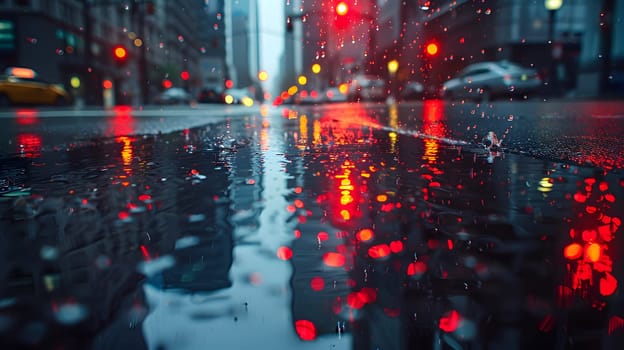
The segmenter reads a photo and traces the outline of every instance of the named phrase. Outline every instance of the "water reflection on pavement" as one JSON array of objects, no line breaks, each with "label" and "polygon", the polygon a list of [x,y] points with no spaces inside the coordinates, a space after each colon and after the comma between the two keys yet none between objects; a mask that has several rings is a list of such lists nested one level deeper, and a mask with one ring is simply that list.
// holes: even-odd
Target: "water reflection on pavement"
[{"label": "water reflection on pavement", "polygon": [[624,182],[613,172],[508,153],[494,153],[452,139],[441,105],[429,104],[422,110],[422,126],[407,128],[395,110],[376,112],[358,107],[251,115],[181,132],[152,136],[119,136],[64,150],[31,152],[2,161],[1,175],[12,180],[0,200],[2,231],[0,238],[0,337],[5,348],[184,349],[216,348],[329,349],[606,348],[622,345],[624,311],[618,282],[622,277],[620,228]]}]

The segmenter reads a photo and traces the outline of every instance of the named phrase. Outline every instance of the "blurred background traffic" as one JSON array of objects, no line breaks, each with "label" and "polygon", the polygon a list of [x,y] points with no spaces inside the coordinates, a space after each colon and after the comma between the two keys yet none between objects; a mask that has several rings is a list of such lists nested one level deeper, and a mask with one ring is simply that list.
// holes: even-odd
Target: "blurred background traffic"
[{"label": "blurred background traffic", "polygon": [[[452,98],[488,99],[501,97],[518,99],[563,97],[590,98],[609,96],[622,97],[624,86],[623,1],[540,0],[536,1],[510,0],[399,1],[381,0],[295,0],[275,1],[239,0],[194,0],[176,1],[154,0],[9,0],[0,2],[0,65],[5,73],[0,84],[0,103],[5,106],[15,104],[62,104],[99,106],[186,103],[239,103],[250,105],[259,100],[275,103],[313,103],[395,99]],[[23,99],[34,82],[51,96],[38,100]],[[278,58],[272,64],[263,59],[268,50]],[[266,16],[266,6],[271,6],[272,18]]]}]

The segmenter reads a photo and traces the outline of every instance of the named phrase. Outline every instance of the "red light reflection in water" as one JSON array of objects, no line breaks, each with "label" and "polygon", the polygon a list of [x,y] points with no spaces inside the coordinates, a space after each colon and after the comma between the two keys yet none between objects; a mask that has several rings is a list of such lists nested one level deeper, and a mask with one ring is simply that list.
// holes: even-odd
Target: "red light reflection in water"
[{"label": "red light reflection in water", "polygon": [[109,134],[112,136],[119,136],[132,134],[135,130],[134,129],[134,125],[135,121],[131,114],[132,108],[128,106],[115,106],[112,111],[114,115],[108,119],[109,129]]},{"label": "red light reflection in water", "polygon": [[429,137],[424,138],[425,152],[424,150],[423,159],[432,164],[436,163],[438,159],[439,139],[440,138],[446,137],[446,127],[444,123],[444,104],[442,100],[425,100],[423,108],[423,133]]},{"label": "red light reflection in water", "polygon": [[[332,111],[321,117],[321,131],[324,143],[328,144],[331,143],[335,145],[356,144],[362,141],[366,138],[372,137],[372,130],[382,128],[381,124],[370,116],[367,110],[360,106],[353,104],[349,108]],[[368,133],[364,133],[363,127],[368,129]]]},{"label": "red light reflection in water", "polygon": [[19,133],[16,138],[18,148],[18,152],[22,157],[31,158],[37,158],[41,156],[42,142],[40,136],[30,133]]},{"label": "red light reflection in water", "polygon": [[571,294],[577,295],[589,301],[593,307],[600,309],[604,308],[605,302],[598,296],[607,297],[614,295],[618,287],[618,280],[612,275],[614,262],[609,254],[609,245],[616,237],[616,233],[621,225],[621,218],[610,215],[617,208],[615,195],[609,192],[609,185],[605,182],[599,182],[591,176],[579,184],[579,188],[574,195],[569,196],[575,203],[575,207],[577,211],[575,226],[569,232],[571,242],[564,247],[563,255],[566,260],[566,268],[569,288],[565,285],[559,287],[560,306],[570,306]]},{"label": "red light reflection in water", "polygon": [[332,190],[329,194],[329,198],[331,221],[338,226],[351,223],[352,221],[361,217],[360,204],[361,199],[360,186],[355,171],[355,164],[346,159],[340,167],[341,172],[332,176]]},{"label": "red light reflection in water", "polygon": [[132,139],[126,136],[122,136],[117,138],[117,142],[123,143],[123,147],[121,151],[122,164],[127,175],[129,175],[133,172],[131,167],[134,156],[134,152],[132,144]]},{"label": "red light reflection in water", "polygon": [[16,122],[20,125],[32,125],[37,123],[38,121],[38,112],[37,110],[25,109],[20,109],[15,112],[16,114]]}]

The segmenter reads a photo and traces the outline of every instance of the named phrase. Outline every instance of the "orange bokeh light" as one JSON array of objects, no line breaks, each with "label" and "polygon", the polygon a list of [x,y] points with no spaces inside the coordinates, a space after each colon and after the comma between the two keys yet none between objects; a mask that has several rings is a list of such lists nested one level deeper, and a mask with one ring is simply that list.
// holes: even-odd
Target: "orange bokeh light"
[{"label": "orange bokeh light", "polygon": [[580,244],[576,243],[571,243],[573,244],[570,244],[564,248],[564,257],[571,260],[577,259],[581,257],[582,253],[582,247]]},{"label": "orange bokeh light", "polygon": [[345,265],[346,259],[343,255],[335,252],[329,252],[324,254],[323,259],[324,263],[328,266],[333,267],[341,267]]},{"label": "orange bokeh light", "polygon": [[362,229],[356,233],[356,240],[364,242],[369,241],[373,238],[374,234],[372,230],[370,229]]},{"label": "orange bokeh light", "polygon": [[390,255],[391,249],[387,244],[379,244],[369,248],[368,253],[371,258],[378,259],[386,257]]},{"label": "orange bokeh light", "polygon": [[125,59],[127,56],[127,50],[122,46],[116,46],[114,49],[114,55],[116,59],[121,60]]},{"label": "orange bokeh light", "polygon": [[592,262],[597,262],[600,258],[601,253],[601,249],[600,245],[596,243],[591,243],[593,244],[589,244],[586,248],[585,255],[588,260]]},{"label": "orange bokeh light", "polygon": [[433,56],[437,54],[439,50],[438,45],[435,43],[429,43],[426,47],[426,53],[431,56]]}]

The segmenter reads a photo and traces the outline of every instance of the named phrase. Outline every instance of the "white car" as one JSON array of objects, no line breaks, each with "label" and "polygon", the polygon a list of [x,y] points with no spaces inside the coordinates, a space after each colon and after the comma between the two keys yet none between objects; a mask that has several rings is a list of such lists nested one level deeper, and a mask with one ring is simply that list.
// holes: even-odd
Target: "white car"
[{"label": "white car", "polygon": [[522,96],[538,90],[542,85],[542,80],[534,69],[525,68],[507,61],[499,61],[495,62],[484,62],[473,64],[468,66],[459,73],[457,77],[449,80],[443,84],[441,93],[444,98],[450,99],[463,98],[487,101],[497,97],[510,96]]},{"label": "white car", "polygon": [[352,80],[349,85],[347,96],[348,101],[384,101],[388,96],[388,89],[386,83],[386,81],[375,76],[369,75],[357,75]]},{"label": "white car", "polygon": [[155,98],[155,103],[160,104],[187,104],[191,102],[193,97],[189,94],[185,89],[172,87],[164,91]]}]

